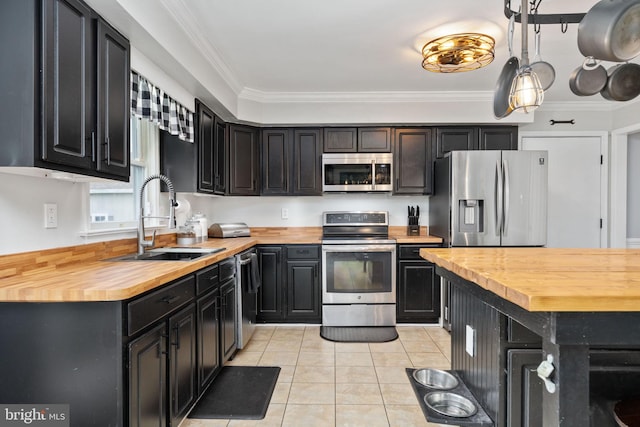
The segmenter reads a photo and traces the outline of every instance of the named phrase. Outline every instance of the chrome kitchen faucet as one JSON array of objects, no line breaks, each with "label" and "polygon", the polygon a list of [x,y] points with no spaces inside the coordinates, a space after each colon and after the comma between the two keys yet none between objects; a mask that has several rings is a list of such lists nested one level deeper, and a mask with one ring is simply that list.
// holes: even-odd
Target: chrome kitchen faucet
[{"label": "chrome kitchen faucet", "polygon": [[[172,182],[165,175],[157,174],[148,177],[141,186],[140,195],[140,210],[138,232],[138,253],[142,255],[145,251],[145,248],[153,248],[155,244],[156,229],[153,232],[152,239],[149,241],[145,239],[144,218],[152,218],[169,219],[168,229],[176,229],[175,208],[177,205],[175,192]],[[154,179],[162,180],[168,187],[170,194],[169,199],[170,205],[169,212],[169,216],[144,216],[144,199],[143,201],[144,190],[147,184]]]}]

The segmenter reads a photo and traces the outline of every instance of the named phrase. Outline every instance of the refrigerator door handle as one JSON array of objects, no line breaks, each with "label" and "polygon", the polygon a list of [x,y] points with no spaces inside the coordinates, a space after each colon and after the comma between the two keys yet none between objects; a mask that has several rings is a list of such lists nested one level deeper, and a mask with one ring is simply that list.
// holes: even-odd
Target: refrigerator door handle
[{"label": "refrigerator door handle", "polygon": [[502,171],[500,165],[500,161],[496,161],[496,173],[495,208],[495,223],[496,235],[498,236],[501,234],[503,218],[502,219],[503,209],[503,176]]},{"label": "refrigerator door handle", "polygon": [[504,217],[503,221],[503,229],[502,227],[503,234],[506,233],[507,227],[508,227],[509,217],[510,193],[510,181],[508,163],[503,160],[504,187],[504,200],[503,205],[504,209],[503,216]]}]

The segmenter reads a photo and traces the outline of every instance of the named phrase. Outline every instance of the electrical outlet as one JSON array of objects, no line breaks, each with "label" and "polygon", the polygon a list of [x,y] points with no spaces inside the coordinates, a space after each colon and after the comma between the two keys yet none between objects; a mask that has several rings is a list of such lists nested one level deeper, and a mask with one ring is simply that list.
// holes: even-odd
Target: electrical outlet
[{"label": "electrical outlet", "polygon": [[281,219],[289,219],[289,213],[287,208],[282,208],[281,211]]},{"label": "electrical outlet", "polygon": [[465,343],[465,349],[467,353],[468,354],[472,357],[474,357],[475,353],[475,331],[471,326],[467,325],[466,324]]},{"label": "electrical outlet", "polygon": [[45,228],[57,228],[58,224],[57,204],[53,203],[48,203],[44,205],[45,225],[44,223]]}]

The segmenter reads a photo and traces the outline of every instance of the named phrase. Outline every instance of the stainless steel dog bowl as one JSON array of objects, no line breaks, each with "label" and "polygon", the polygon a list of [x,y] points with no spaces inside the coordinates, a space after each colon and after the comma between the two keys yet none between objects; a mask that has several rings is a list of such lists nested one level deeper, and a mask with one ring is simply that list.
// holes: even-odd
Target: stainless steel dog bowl
[{"label": "stainless steel dog bowl", "polygon": [[449,392],[430,392],[423,398],[428,407],[441,414],[452,417],[461,418],[473,416],[477,411],[477,409],[473,402],[463,396]]},{"label": "stainless steel dog bowl", "polygon": [[420,384],[430,388],[441,390],[449,390],[458,386],[458,381],[455,376],[445,371],[429,368],[424,368],[422,369],[418,369],[413,372],[413,378]]}]

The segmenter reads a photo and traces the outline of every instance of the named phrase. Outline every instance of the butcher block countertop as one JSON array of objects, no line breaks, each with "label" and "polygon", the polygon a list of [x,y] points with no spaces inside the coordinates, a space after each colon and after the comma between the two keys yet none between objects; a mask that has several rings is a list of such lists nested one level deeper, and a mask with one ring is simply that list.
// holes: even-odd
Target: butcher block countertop
[{"label": "butcher block countertop", "polygon": [[640,312],[640,250],[632,249],[569,249],[535,248],[421,248],[420,255],[425,259],[529,311],[536,312]]},{"label": "butcher block countertop", "polygon": [[[133,253],[137,250],[137,239],[128,239],[0,256],[0,302],[58,302],[113,301],[126,300],[223,260],[256,245],[263,244],[321,244],[322,227],[260,227],[251,229],[251,237],[219,239],[213,238],[190,246],[206,248],[225,248],[225,250],[190,261],[115,261],[109,259]],[[442,239],[427,235],[424,229],[422,236],[406,236],[406,227],[391,227],[390,234],[395,233],[391,238],[400,238],[397,243],[412,243],[425,244],[440,243]],[[156,247],[175,246],[175,234],[158,235]]]}]

